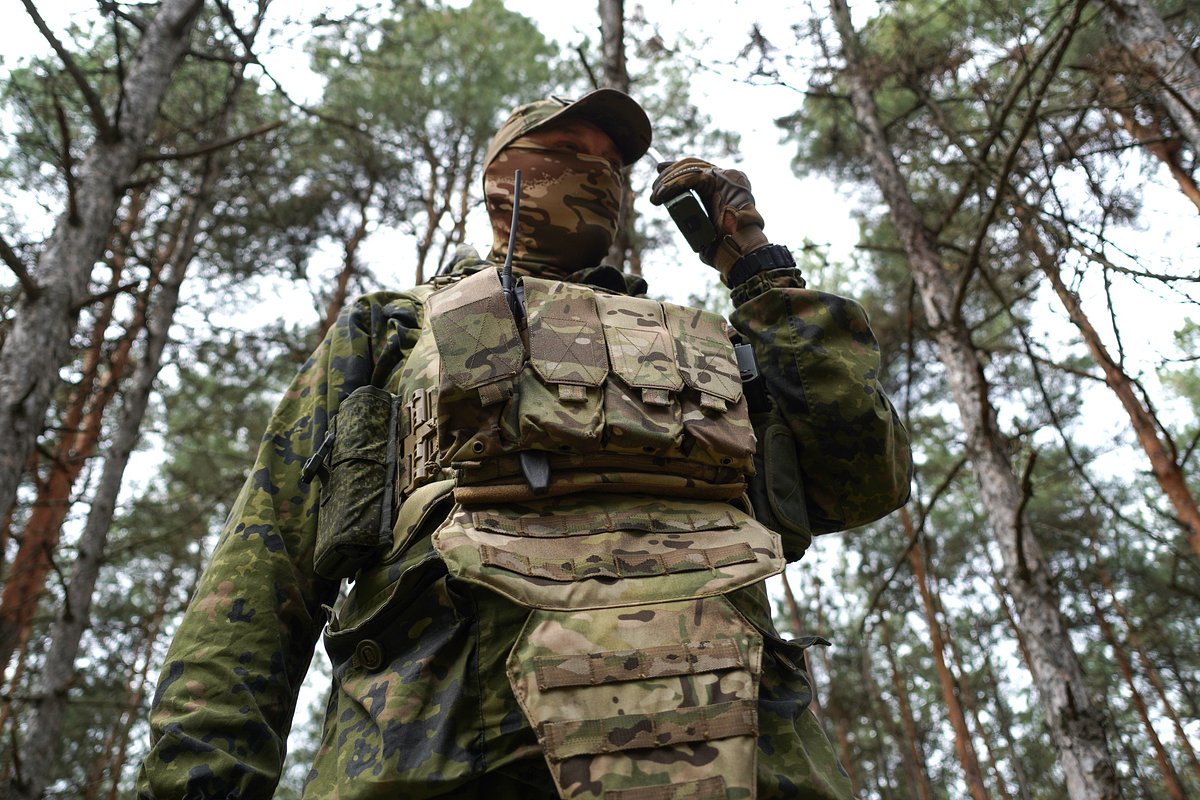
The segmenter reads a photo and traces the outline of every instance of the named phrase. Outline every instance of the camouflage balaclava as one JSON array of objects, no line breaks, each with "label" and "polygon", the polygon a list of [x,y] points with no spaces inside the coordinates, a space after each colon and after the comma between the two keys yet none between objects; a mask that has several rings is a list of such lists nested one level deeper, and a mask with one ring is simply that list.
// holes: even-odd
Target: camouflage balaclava
[{"label": "camouflage balaclava", "polygon": [[503,260],[506,255],[511,221],[515,169],[522,171],[522,188],[513,256],[514,262],[547,277],[563,277],[579,269],[599,264],[615,238],[620,205],[622,180],[619,172],[606,158],[522,143],[507,146],[485,171],[484,180],[486,203],[494,234],[493,260]]},{"label": "camouflage balaclava", "polygon": [[580,269],[596,266],[603,259],[616,234],[622,186],[620,170],[605,158],[518,140],[528,134],[566,120],[581,119],[596,125],[613,141],[626,166],[641,157],[650,144],[650,125],[643,109],[626,94],[603,88],[573,103],[555,97],[518,107],[495,135],[485,157],[484,182],[485,201],[495,237],[490,259],[501,262],[506,255],[511,221],[514,171],[521,168],[522,185],[513,263],[527,271],[547,277],[562,278]]}]

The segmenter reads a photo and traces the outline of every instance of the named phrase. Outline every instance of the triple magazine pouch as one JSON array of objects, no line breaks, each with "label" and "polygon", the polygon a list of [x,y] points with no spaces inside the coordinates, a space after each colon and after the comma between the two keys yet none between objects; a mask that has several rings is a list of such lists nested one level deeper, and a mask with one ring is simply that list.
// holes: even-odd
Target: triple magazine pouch
[{"label": "triple magazine pouch", "polygon": [[318,573],[341,578],[392,540],[393,500],[420,488],[422,475],[439,476],[453,468],[455,506],[432,540],[452,576],[490,590],[531,611],[506,663],[510,685],[539,741],[562,797],[614,800],[710,800],[756,796],[757,706],[764,638],[723,595],[779,573],[785,564],[780,536],[730,502],[746,493],[745,476],[754,471],[755,439],[724,319],[714,314],[554,281],[523,278],[527,325],[520,329],[504,300],[496,271],[487,268],[429,296],[421,340],[409,358],[437,358],[436,469],[397,468],[410,426],[399,401],[375,387],[360,388],[343,403],[331,432],[337,435],[319,462],[330,469],[322,493],[317,558]]}]

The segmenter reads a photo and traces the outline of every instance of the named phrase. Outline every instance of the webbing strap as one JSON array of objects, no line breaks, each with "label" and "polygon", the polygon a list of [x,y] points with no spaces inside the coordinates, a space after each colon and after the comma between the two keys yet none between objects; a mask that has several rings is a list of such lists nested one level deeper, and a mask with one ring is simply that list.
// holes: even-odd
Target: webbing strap
[{"label": "webbing strap", "polygon": [[623,790],[605,791],[604,800],[724,800],[728,797],[724,777],[716,776],[699,780],[660,786],[654,786]]},{"label": "webbing strap", "polygon": [[537,538],[551,538],[619,531],[630,531],[656,533],[683,533],[732,529],[738,525],[729,511],[669,511],[636,509],[630,511],[604,512],[600,511],[586,514],[558,514],[539,516],[508,517],[492,511],[472,512],[472,525],[478,529],[501,534]]},{"label": "webbing strap", "polygon": [[707,706],[692,707],[647,714],[628,714],[596,720],[546,722],[541,726],[547,753],[553,761],[561,761],[575,756],[608,753],[639,749],[655,749],[688,742],[717,740],[736,736],[757,735],[756,706],[754,700],[738,700]]},{"label": "webbing strap", "polygon": [[689,642],[640,649],[559,656],[538,657],[533,661],[539,689],[544,690],[563,687],[596,685],[641,679],[713,672],[744,667],[744,662],[740,650],[733,640]]},{"label": "webbing strap", "polygon": [[750,546],[743,542],[714,548],[680,550],[664,553],[593,553],[566,560],[552,560],[530,557],[486,544],[480,546],[482,563],[487,566],[496,566],[525,576],[539,577],[558,582],[569,582],[597,578],[626,578],[647,577],[703,570],[715,571],[721,567],[756,561],[756,557]]}]

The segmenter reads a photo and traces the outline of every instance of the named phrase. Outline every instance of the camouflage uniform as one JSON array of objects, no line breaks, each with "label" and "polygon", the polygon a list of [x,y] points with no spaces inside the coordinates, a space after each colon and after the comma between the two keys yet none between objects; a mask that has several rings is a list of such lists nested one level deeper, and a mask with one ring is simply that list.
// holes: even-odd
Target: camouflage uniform
[{"label": "camouflage uniform", "polygon": [[[676,549],[650,560],[680,581],[697,579],[684,562],[695,556],[691,532],[736,528],[763,537],[747,557],[709,555],[712,576],[731,575],[775,546],[777,562],[800,557],[813,535],[859,525],[885,514],[906,499],[911,465],[906,435],[877,380],[878,348],[861,308],[850,300],[807,289],[796,269],[762,272],[734,290],[733,326],[753,346],[772,404],[753,419],[760,479],[751,488],[755,514],[778,534],[751,519],[738,499],[742,469],[695,466],[729,479],[731,501],[692,498],[680,514],[678,476],[641,475],[662,491],[507,498],[503,506],[461,504],[495,494],[497,483],[422,457],[433,435],[440,451],[493,445],[471,425],[457,429],[434,416],[427,390],[437,378],[427,289],[369,294],[346,309],[291,385],[271,420],[256,461],[173,643],[151,709],[153,745],[137,781],[140,798],[267,798],[275,787],[299,688],[322,626],[334,671],[322,742],[305,790],[309,798],[556,797],[555,779],[574,796],[624,800],[741,798],[848,798],[849,785],[812,713],[802,651],[814,640],[785,641],[775,632],[761,579],[696,590],[697,599],[623,611],[588,602],[589,613],[556,612],[553,601],[531,611],[518,595],[541,580],[505,584],[503,591],[482,586],[469,537],[517,525],[534,541],[580,523],[599,538],[651,534]],[[526,281],[527,292],[574,286],[601,286],[609,297],[644,294],[645,282],[603,266],[562,276],[568,283]],[[664,708],[703,708],[703,717],[658,712],[645,729],[624,723],[640,717],[608,680],[633,671]],[[398,463],[403,499],[395,515],[375,502],[381,486],[337,465]],[[614,570],[645,568],[564,557],[537,566],[546,575],[562,569],[600,570],[583,590],[601,592]],[[564,696],[590,708],[586,720],[609,714],[598,730],[541,719]],[[681,675],[675,655],[642,631],[670,629],[698,646],[683,661],[706,667]],[[303,466],[326,440],[333,441],[325,492],[308,480]],[[333,610],[339,582],[327,577],[360,566],[352,590]],[[352,521],[361,535],[332,543],[329,522]],[[491,263],[469,258],[455,266],[458,274],[495,272]],[[721,748],[722,737],[750,742],[749,761]],[[493,354],[464,362],[467,371],[497,370]],[[601,754],[624,749],[655,754],[671,763]],[[724,780],[749,764],[748,786]],[[676,788],[625,789],[665,782],[669,772]],[[717,389],[702,402],[724,407]],[[554,696],[555,686],[591,686]],[[544,276],[545,264],[517,264]],[[595,479],[585,468],[567,479]],[[370,406],[392,413],[359,413]]]}]

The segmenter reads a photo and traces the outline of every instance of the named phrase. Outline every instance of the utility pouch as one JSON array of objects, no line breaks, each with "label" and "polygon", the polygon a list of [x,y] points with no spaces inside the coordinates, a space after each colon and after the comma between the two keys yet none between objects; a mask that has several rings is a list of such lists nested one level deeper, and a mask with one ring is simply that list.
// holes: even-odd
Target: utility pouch
[{"label": "utility pouch", "polygon": [[397,424],[400,399],[375,386],[364,386],[355,390],[342,404],[329,429],[318,455],[324,454],[324,466],[314,563],[316,574],[327,579],[349,578],[373,557],[391,545],[397,458]]},{"label": "utility pouch", "polygon": [[811,543],[812,537],[802,477],[798,461],[794,436],[786,424],[771,415],[758,433],[761,446],[754,456],[756,471],[748,483],[748,493],[757,519],[766,526],[782,535],[784,555],[788,561],[798,560]]}]

